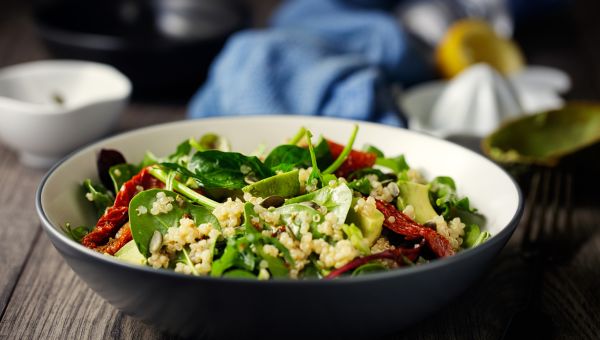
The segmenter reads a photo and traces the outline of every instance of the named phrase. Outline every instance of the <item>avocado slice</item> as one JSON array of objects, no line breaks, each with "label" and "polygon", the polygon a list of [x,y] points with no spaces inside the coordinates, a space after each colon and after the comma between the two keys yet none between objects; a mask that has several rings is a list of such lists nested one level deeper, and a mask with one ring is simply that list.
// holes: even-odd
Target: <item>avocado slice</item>
[{"label": "avocado slice", "polygon": [[406,181],[400,181],[397,183],[400,190],[400,194],[398,200],[398,207],[401,211],[403,209],[408,205],[412,205],[415,211],[415,221],[422,224],[434,218],[438,215],[432,206],[429,197],[429,187],[430,186],[414,182]]},{"label": "avocado slice", "polygon": [[373,243],[381,236],[382,227],[385,217],[379,210],[373,210],[373,213],[367,214],[360,212],[355,211],[353,207],[355,206],[359,198],[355,197],[352,200],[351,208],[349,210],[346,220],[347,224],[353,223],[360,228],[364,239],[367,240],[369,246],[373,245]]},{"label": "avocado slice", "polygon": [[134,240],[131,240],[115,253],[114,256],[115,257],[126,262],[139,265],[145,265],[147,260],[139,251],[136,244]]},{"label": "avocado slice", "polygon": [[246,186],[242,188],[242,191],[247,192],[257,197],[262,197],[264,198],[275,195],[287,198],[300,194],[299,171],[298,169],[275,175]]}]

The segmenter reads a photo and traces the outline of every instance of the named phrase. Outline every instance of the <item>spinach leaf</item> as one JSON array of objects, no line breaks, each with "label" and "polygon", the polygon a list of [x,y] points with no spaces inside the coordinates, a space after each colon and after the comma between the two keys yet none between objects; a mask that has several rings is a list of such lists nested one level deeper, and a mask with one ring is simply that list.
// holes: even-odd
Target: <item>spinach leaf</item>
[{"label": "spinach leaf", "polygon": [[294,204],[288,204],[275,209],[275,211],[280,215],[280,219],[283,221],[285,226],[294,234],[297,239],[301,239],[301,234],[300,230],[303,223],[303,218],[309,219],[310,229],[314,238],[321,238],[322,234],[317,229],[319,222],[323,220],[322,215],[316,210],[301,203],[296,203]]},{"label": "spinach leaf", "polygon": [[109,172],[112,182],[114,186],[114,192],[119,192],[123,184],[129,180],[140,171],[140,168],[134,165],[126,163],[110,166]]},{"label": "spinach leaf", "polygon": [[353,180],[362,178],[368,175],[376,175],[379,181],[392,177],[389,175],[384,174],[381,170],[373,168],[363,168],[352,172],[349,176],[348,174],[347,180],[351,181]]},{"label": "spinach leaf", "polygon": [[378,157],[376,160],[376,164],[390,169],[395,173],[401,173],[401,172],[409,169],[409,166],[405,159],[404,155],[399,155],[399,156],[391,158],[382,158]]},{"label": "spinach leaf", "polygon": [[[147,257],[149,253],[148,246],[154,232],[157,230],[165,235],[169,227],[177,227],[180,219],[184,216],[188,216],[194,220],[196,225],[207,223],[211,223],[214,228],[220,229],[219,223],[216,217],[206,208],[201,206],[193,205],[183,197],[171,191],[156,189],[151,189],[140,193],[133,197],[129,205],[129,218],[132,235],[140,252]],[[152,205],[156,201],[158,193],[163,193],[167,197],[172,198],[172,209],[168,212],[155,215],[151,214]]]},{"label": "spinach leaf", "polygon": [[234,152],[225,152],[214,150],[210,150],[195,153],[192,157],[188,165],[188,169],[194,173],[194,177],[205,187],[212,188],[240,189],[247,184],[245,179],[251,177],[257,180],[263,179],[274,175],[274,172],[263,164],[257,157],[250,157]]},{"label": "spinach leaf", "polygon": [[476,224],[480,226],[484,226],[486,221],[484,216],[478,213],[476,209],[470,207],[470,203],[468,197],[459,198],[456,191],[456,186],[454,180],[450,177],[444,176],[440,176],[431,181],[430,188],[430,195],[434,203],[434,206],[437,212],[442,214],[447,221],[458,216],[465,225]]},{"label": "spinach leaf", "polygon": [[[273,237],[269,237],[264,235],[258,231],[264,229],[264,223],[254,209],[254,205],[247,201],[244,206],[244,228],[247,235],[251,235],[250,239],[254,242],[256,247],[262,249],[262,245],[266,244],[270,244],[276,247],[282,254],[284,258],[289,264],[294,265],[294,261],[288,249],[277,239]],[[258,224],[252,221],[258,219]],[[283,214],[280,210],[279,214]]]},{"label": "spinach leaf", "polygon": [[311,160],[309,150],[295,145],[288,144],[284,144],[277,147],[271,151],[264,161],[264,165],[274,171],[280,170],[285,172],[293,170],[295,168],[308,168],[311,164]]},{"label": "spinach leaf", "polygon": [[339,223],[344,223],[345,220],[352,201],[352,190],[345,184],[340,184],[334,187],[327,186],[313,192],[304,195],[289,199],[286,201],[285,205],[304,202],[314,202],[328,209],[326,211],[334,213],[337,217]]},{"label": "spinach leaf", "polygon": [[95,208],[96,212],[98,218],[102,216],[107,208],[113,205],[114,199],[112,193],[107,190],[102,184],[92,182],[91,179],[84,180],[82,185],[85,192],[85,196],[88,201],[92,202]]}]

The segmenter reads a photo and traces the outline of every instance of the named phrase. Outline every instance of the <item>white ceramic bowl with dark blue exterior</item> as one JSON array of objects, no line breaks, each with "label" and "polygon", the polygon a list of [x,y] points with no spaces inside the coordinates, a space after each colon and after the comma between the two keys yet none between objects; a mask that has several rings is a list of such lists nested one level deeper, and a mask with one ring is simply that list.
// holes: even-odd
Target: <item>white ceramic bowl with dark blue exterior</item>
[{"label": "white ceramic bowl with dark blue exterior", "polygon": [[158,155],[168,155],[182,140],[213,131],[228,138],[236,151],[249,153],[262,143],[272,147],[293,135],[300,126],[306,126],[316,135],[322,134],[341,143],[345,143],[356,121],[298,116],[255,116],[184,121],[150,127],[118,135],[81,149],[55,166],[42,181],[37,194],[37,209],[44,229],[57,249],[76,273],[96,292],[119,310],[171,333],[192,337],[217,336],[273,337],[330,335],[375,336],[395,331],[439,310],[475,282],[493,263],[493,259],[509,239],[522,213],[521,193],[514,181],[502,169],[480,155],[454,144],[408,130],[361,122],[355,146],[360,147],[367,142],[392,155],[403,153],[411,166],[421,170],[427,178],[442,175],[453,176],[461,194],[469,196],[471,203],[488,217],[487,230],[495,236],[480,246],[428,264],[352,278],[307,281],[279,280],[266,282],[237,279],[186,276],[173,272],[128,264],[86,248],[68,238],[60,227],[66,222],[76,225],[95,223],[81,195],[80,184],[84,178],[97,178],[95,156],[101,148],[119,149],[130,162],[139,162],[147,149]]}]

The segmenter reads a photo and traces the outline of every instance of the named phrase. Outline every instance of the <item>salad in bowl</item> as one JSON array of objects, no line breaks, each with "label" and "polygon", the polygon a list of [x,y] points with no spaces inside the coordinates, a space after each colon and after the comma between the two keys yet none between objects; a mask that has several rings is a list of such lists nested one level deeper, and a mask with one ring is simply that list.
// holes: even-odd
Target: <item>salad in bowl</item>
[{"label": "salad in bowl", "polygon": [[366,144],[359,151],[354,142],[359,128],[355,124],[345,145],[322,136],[316,138],[304,127],[282,144],[269,149],[260,144],[250,155],[232,151],[226,136],[210,133],[184,139],[171,154],[159,158],[148,150],[139,164],[128,163],[118,150],[101,149],[97,162],[100,181],[84,180],[82,197],[95,207],[98,218],[95,225],[74,227],[68,223],[63,227],[71,237],[86,247],[130,263],[196,276],[233,277],[263,280],[287,278],[298,279],[331,279],[343,276],[354,276],[423,264],[479,245],[492,235],[484,229],[486,220],[470,203],[469,198],[458,196],[455,181],[447,175],[426,179],[419,170],[410,167],[403,154],[386,155],[376,146]]},{"label": "salad in bowl", "polygon": [[[162,124],[120,134],[82,148],[53,167],[43,179],[38,189],[36,207],[45,232],[66,262],[87,285],[116,308],[162,330],[185,337],[259,338],[348,336],[370,338],[396,331],[437,311],[464,292],[494,264],[494,259],[514,230],[522,212],[522,195],[513,180],[500,167],[478,154],[446,141],[404,129],[370,123],[322,117],[287,116],[218,117]],[[312,133],[297,132],[302,125]]]}]

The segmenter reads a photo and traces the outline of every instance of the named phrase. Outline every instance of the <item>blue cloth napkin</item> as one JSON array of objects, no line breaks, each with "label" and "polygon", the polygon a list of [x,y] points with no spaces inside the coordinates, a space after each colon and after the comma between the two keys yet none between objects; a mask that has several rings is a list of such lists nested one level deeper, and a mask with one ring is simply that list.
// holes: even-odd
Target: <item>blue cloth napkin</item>
[{"label": "blue cloth napkin", "polygon": [[331,0],[291,0],[284,3],[272,19],[271,27],[263,30],[248,30],[233,35],[212,65],[207,81],[191,100],[188,110],[188,118],[227,115],[278,114],[322,115],[372,121],[399,126],[405,126],[405,120],[398,113],[389,89],[393,83],[408,84],[430,77],[432,72],[425,58],[419,54],[406,33],[392,15],[387,12],[368,6],[357,5],[357,0],[346,2]]}]

